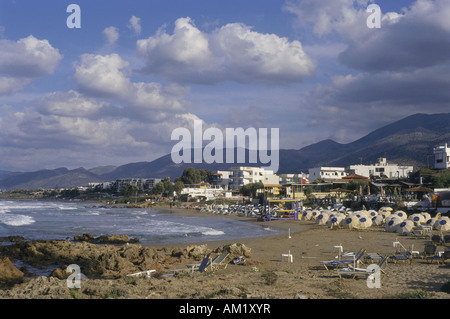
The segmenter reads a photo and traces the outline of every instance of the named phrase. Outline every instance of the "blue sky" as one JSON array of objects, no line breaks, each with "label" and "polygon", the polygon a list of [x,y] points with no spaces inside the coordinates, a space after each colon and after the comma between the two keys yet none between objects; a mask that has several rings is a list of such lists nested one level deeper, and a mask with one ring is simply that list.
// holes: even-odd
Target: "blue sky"
[{"label": "blue sky", "polygon": [[[450,2],[443,0],[398,0],[394,1],[340,0],[250,0],[245,1],[181,0],[118,1],[104,0],[40,1],[0,0],[0,170],[25,171],[56,167],[85,168],[151,160],[168,153],[176,142],[170,140],[171,131],[179,127],[191,128],[194,119],[204,120],[204,127],[233,128],[280,128],[280,147],[296,149],[327,138],[343,143],[351,142],[377,128],[412,114],[448,112],[450,97],[450,21]],[[367,28],[367,5],[377,3],[382,11],[381,29]],[[68,29],[66,7],[74,2],[81,8],[81,28]]]}]

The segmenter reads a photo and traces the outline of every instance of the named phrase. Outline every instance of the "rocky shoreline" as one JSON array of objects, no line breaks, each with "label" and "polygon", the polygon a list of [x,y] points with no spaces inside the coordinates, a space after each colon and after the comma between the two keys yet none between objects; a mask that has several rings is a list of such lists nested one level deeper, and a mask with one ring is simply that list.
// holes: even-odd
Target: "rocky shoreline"
[{"label": "rocky shoreline", "polygon": [[[231,244],[211,249],[206,245],[190,245],[186,247],[151,247],[138,244],[138,239],[130,239],[125,235],[119,235],[103,236],[96,238],[89,234],[84,234],[79,236],[75,236],[73,241],[67,240],[39,240],[27,241],[20,238],[9,238],[12,243],[0,246],[0,298],[65,298],[73,298],[74,290],[68,289],[66,280],[72,274],[66,270],[69,265],[78,265],[84,278],[89,280],[83,280],[84,290],[78,290],[77,294],[90,298],[105,298],[109,293],[100,287],[109,286],[111,282],[122,282],[139,281],[143,278],[136,278],[130,279],[127,275],[150,270],[155,270],[152,276],[157,279],[169,274],[173,274],[173,269],[184,268],[188,271],[186,265],[198,263],[208,254],[217,255],[225,251],[229,252],[229,258],[243,256],[251,259],[251,249],[242,244]],[[30,272],[28,268],[45,268],[54,267],[49,276],[38,276]],[[18,260],[27,265],[19,268],[13,264]]]}]

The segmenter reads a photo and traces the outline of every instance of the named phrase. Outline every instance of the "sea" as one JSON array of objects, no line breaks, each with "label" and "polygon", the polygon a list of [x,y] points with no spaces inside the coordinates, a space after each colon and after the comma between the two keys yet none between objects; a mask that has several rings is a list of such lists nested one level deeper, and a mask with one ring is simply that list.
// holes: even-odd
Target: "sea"
[{"label": "sea", "polygon": [[174,213],[169,210],[165,210],[103,206],[94,203],[76,202],[20,201],[0,200],[0,237],[13,236],[21,236],[28,240],[49,240],[53,239],[64,240],[73,240],[74,236],[89,233],[95,237],[114,234],[127,235],[131,238],[138,238],[140,243],[144,245],[167,245],[198,243],[219,240],[230,240],[253,237],[261,237],[279,234],[284,232],[283,230],[272,228],[263,222],[259,225],[219,215],[194,216],[187,214]]}]

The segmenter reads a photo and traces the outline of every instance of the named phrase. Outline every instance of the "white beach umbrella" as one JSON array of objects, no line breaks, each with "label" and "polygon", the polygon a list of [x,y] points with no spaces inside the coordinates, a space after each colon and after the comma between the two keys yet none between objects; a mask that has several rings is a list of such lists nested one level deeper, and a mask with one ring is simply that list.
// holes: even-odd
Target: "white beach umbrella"
[{"label": "white beach umbrella", "polygon": [[341,214],[332,214],[334,215],[330,215],[330,217],[328,219],[327,223],[326,223],[329,228],[334,228],[332,227],[336,226],[340,225],[340,223],[345,217],[345,215]]},{"label": "white beach umbrella", "polygon": [[391,210],[389,210],[385,208],[381,208],[378,212],[380,214],[384,215],[386,217],[390,215],[391,215]]},{"label": "white beach umbrella", "polygon": [[306,210],[304,211],[303,212],[301,218],[301,220],[311,220],[312,216],[312,210]]},{"label": "white beach umbrella", "polygon": [[450,229],[450,218],[446,216],[442,217],[439,217],[434,224],[434,228],[437,230],[445,231],[449,231]]},{"label": "white beach umbrella", "polygon": [[402,219],[402,220],[406,220],[407,219],[407,215],[404,211],[398,210],[399,211],[395,211],[394,214],[395,215]]},{"label": "white beach umbrella", "polygon": [[316,217],[320,214],[320,210],[315,209],[315,210],[312,211],[311,220],[315,220]]},{"label": "white beach umbrella", "polygon": [[414,223],[412,220],[408,220],[408,219],[401,222],[395,226],[395,232],[400,233],[411,232],[414,227]]},{"label": "white beach umbrella", "polygon": [[357,226],[355,227],[362,228],[368,228],[372,226],[372,221],[370,217],[367,217],[363,216],[358,219]]},{"label": "white beach umbrella", "polygon": [[433,217],[431,218],[426,221],[425,225],[434,227],[434,224],[438,218],[437,217]]},{"label": "white beach umbrella", "polygon": [[378,212],[374,210],[370,210],[366,213],[368,213],[368,216],[372,218],[378,215]]},{"label": "white beach umbrella", "polygon": [[421,212],[420,215],[421,213],[424,217],[425,221],[426,224],[426,220],[427,222],[430,218],[431,220],[431,215],[429,213],[425,212]]},{"label": "white beach umbrella", "polygon": [[358,217],[353,215],[350,215],[346,217],[340,222],[341,227],[348,229],[351,229],[357,225],[358,221]]},{"label": "white beach umbrella", "polygon": [[367,212],[368,211],[362,210],[354,212],[351,214],[359,218],[362,217],[368,217]]},{"label": "white beach umbrella", "polygon": [[385,226],[385,230],[389,232],[395,232],[396,226],[396,225],[401,223],[402,221],[399,217],[392,215],[391,215],[384,221],[386,221]]},{"label": "white beach umbrella", "polygon": [[317,217],[316,215],[316,220],[315,218],[316,224],[321,225],[325,225],[329,217],[329,214],[325,212],[321,212]]},{"label": "white beach umbrella", "polygon": [[425,216],[423,214],[419,213],[415,213],[411,215],[408,219],[412,221],[418,225],[420,224],[424,224],[426,221]]},{"label": "white beach umbrella", "polygon": [[378,215],[371,219],[373,220],[372,221],[373,225],[377,225],[378,226],[383,224],[385,220],[384,216],[381,214]]}]

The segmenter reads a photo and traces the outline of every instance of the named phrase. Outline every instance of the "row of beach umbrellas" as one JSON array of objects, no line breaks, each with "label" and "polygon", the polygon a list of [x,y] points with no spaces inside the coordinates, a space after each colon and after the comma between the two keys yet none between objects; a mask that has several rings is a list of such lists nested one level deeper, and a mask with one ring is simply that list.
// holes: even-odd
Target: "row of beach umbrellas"
[{"label": "row of beach umbrellas", "polygon": [[325,209],[321,208],[313,209],[308,208],[303,210],[300,219],[303,220],[312,220],[321,225],[325,225],[331,228],[337,227],[349,229],[355,228],[364,229],[374,226],[384,226],[386,231],[391,232],[396,232],[400,233],[411,232],[415,227],[424,226],[431,226],[433,230],[450,231],[450,218],[446,216],[433,217],[428,213],[424,212],[411,214],[409,217],[405,212],[400,210],[393,212],[391,207],[385,207],[378,210],[367,210],[353,211],[347,208],[335,209]]}]

